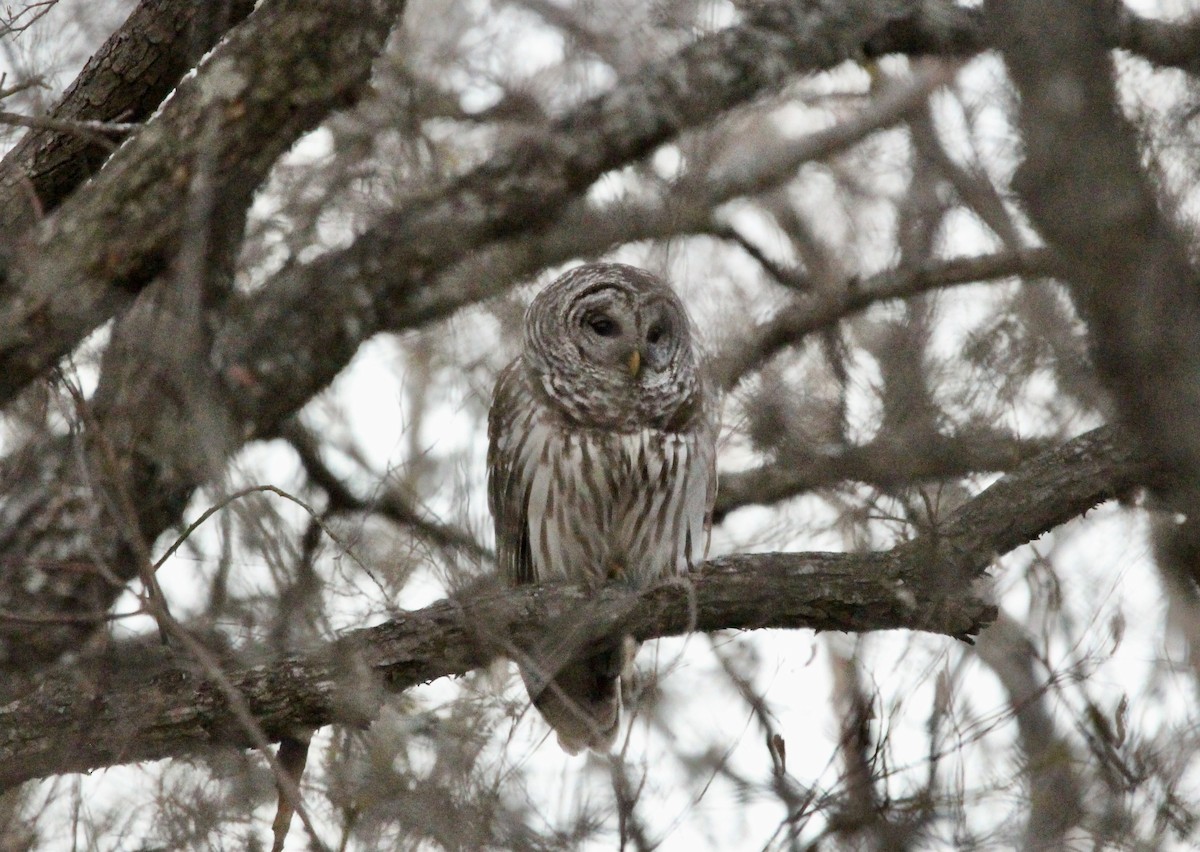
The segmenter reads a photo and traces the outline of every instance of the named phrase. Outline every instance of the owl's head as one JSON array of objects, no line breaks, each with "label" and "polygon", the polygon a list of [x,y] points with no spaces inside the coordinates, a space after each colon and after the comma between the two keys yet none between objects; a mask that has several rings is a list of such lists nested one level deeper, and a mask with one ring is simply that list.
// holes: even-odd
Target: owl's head
[{"label": "owl's head", "polygon": [[675,422],[693,403],[698,387],[690,321],[682,302],[666,282],[641,269],[616,263],[596,263],[574,268],[557,279],[535,298],[526,314],[524,360],[554,405],[580,426],[627,429],[645,427],[682,428],[688,424]]}]

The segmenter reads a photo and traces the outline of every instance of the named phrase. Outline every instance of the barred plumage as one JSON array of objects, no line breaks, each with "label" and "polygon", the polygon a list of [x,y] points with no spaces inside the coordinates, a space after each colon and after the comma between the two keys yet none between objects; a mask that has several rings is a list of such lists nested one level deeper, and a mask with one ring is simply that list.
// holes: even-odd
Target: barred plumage
[{"label": "barred plumage", "polygon": [[[715,488],[715,406],[697,368],[690,323],[682,303],[665,282],[641,270],[618,264],[590,264],[568,272],[537,296],[527,312],[524,351],[498,377],[489,418],[489,504],[495,520],[498,559],[503,576],[515,584],[564,579],[592,588],[616,580],[641,588],[666,575],[683,573],[701,564],[707,550]],[[548,685],[535,671],[521,670],[534,700],[568,751],[608,748],[617,730],[620,705],[619,676],[631,657],[631,641],[622,639],[592,658],[567,664]]]}]

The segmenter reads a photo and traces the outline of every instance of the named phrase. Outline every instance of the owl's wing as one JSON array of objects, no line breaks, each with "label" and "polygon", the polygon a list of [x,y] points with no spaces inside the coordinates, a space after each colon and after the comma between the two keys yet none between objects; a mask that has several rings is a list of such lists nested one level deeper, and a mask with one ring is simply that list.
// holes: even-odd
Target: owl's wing
[{"label": "owl's wing", "polygon": [[523,457],[529,438],[534,402],[522,380],[522,362],[518,357],[501,372],[496,383],[488,419],[488,500],[494,523],[498,567],[501,575],[513,584],[534,583],[537,579],[534,568],[529,537],[528,508],[531,483],[527,481],[527,466]]},{"label": "owl's wing", "polygon": [[697,478],[705,483],[704,491],[703,522],[704,539],[701,560],[707,559],[709,549],[718,482],[716,466],[716,445],[719,433],[721,399],[718,387],[706,374],[702,373],[701,393],[702,397],[700,422],[697,426],[697,451],[692,457],[692,462],[696,467]]}]

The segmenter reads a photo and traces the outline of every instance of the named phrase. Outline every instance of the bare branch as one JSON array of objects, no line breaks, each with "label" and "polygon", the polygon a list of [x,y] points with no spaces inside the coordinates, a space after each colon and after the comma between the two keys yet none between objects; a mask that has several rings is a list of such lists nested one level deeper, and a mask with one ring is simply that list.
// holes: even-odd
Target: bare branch
[{"label": "bare branch", "polygon": [[367,79],[373,58],[403,6],[403,0],[380,3],[361,0],[335,7],[314,0],[269,0],[231,34],[194,77],[181,84],[172,99],[140,135],[123,147],[99,174],[15,247],[0,294],[0,402],[7,401],[137,293],[172,261],[184,231],[191,181],[202,162],[222,164],[214,179],[212,221],[226,225],[224,240],[240,239],[242,217],[254,190],[280,154],[331,110],[356,98]]},{"label": "bare branch", "polygon": [[8,6],[4,14],[0,16],[0,37],[7,37],[21,33],[45,15],[57,4],[58,0],[28,0],[23,7],[14,12]]},{"label": "bare branch", "polygon": [[308,477],[312,483],[326,492],[330,512],[374,512],[402,527],[406,527],[437,546],[462,550],[481,560],[491,560],[492,554],[464,530],[427,519],[395,488],[386,488],[369,500],[359,498],[322,460],[317,442],[312,434],[294,419],[284,424],[281,435],[297,453]]},{"label": "bare branch", "polygon": [[[405,208],[384,216],[348,248],[330,253],[309,264],[288,267],[230,323],[218,345],[217,359],[237,376],[235,384],[248,416],[260,429],[273,427],[332,379],[364,339],[403,313],[410,324],[423,324],[454,307],[431,285],[445,268],[488,243],[533,231],[547,223],[606,171],[642,156],[681,132],[786,82],[796,72],[829,68],[856,52],[868,34],[887,24],[886,14],[867,1],[830,7],[799,7],[783,1],[759,4],[743,23],[702,39],[647,69],[607,94],[586,103],[544,129],[536,129],[492,155],[487,163]],[[489,275],[477,284],[470,302],[492,294]],[[322,315],[306,309],[314,304],[326,306]],[[328,322],[329,310],[341,319]]]},{"label": "bare branch", "polygon": [[[1052,3],[1000,2],[988,7],[1011,76],[1020,94],[1019,122],[1026,158],[1012,181],[1034,224],[1057,253],[1059,272],[1087,324],[1096,366],[1131,434],[1162,462],[1173,478],[1157,491],[1184,520],[1167,534],[1175,568],[1200,583],[1200,566],[1194,556],[1200,547],[1200,357],[1200,292],[1185,240],[1160,207],[1155,185],[1142,167],[1137,135],[1117,104],[1112,62],[1103,39],[1113,23],[1110,8],[1069,0]],[[1075,138],[1087,138],[1086,147],[1072,143]]]},{"label": "bare branch", "polygon": [[[1003,40],[996,35],[1002,28],[989,28],[984,10],[955,4],[933,2],[914,4],[912,13],[883,29],[867,43],[865,52],[870,56],[898,53],[911,55],[969,56],[992,47],[1000,47]],[[1104,47],[1126,49],[1157,65],[1179,68],[1190,73],[1200,72],[1196,46],[1200,37],[1200,17],[1182,22],[1167,22],[1140,17],[1121,3],[1115,3],[1116,13],[1100,33]],[[1042,33],[1042,41],[1054,42]]]},{"label": "bare branch", "polygon": [[812,453],[801,456],[792,452],[779,460],[751,470],[721,475],[715,515],[719,519],[729,512],[746,505],[768,505],[814,489],[849,481],[862,482],[885,488],[931,480],[955,478],[981,472],[1010,470],[1021,462],[1049,449],[1049,441],[1034,439],[1024,440],[997,435],[975,434],[948,436],[936,432],[924,435],[881,436],[867,444],[849,447],[825,454]]},{"label": "bare branch", "polygon": [[647,239],[662,239],[689,234],[725,235],[713,223],[713,210],[729,200],[770,190],[791,179],[804,163],[832,157],[882,129],[894,125],[948,80],[944,69],[932,69],[884,89],[867,107],[833,126],[795,139],[764,139],[752,157],[731,157],[700,173],[688,173],[657,198],[630,197],[599,208],[583,199],[573,202],[541,230],[501,241],[466,257],[436,278],[417,304],[405,300],[391,305],[384,324],[390,330],[408,329],[500,293],[543,268],[578,257],[598,255],[616,245]]},{"label": "bare branch", "polygon": [[[228,677],[268,737],[278,739],[294,729],[336,723],[359,724],[374,717],[381,699],[378,683],[394,691],[482,666],[513,648],[535,647],[550,625],[571,624],[570,645],[578,650],[619,632],[645,639],[688,632],[776,627],[855,631],[906,628],[969,639],[994,618],[995,607],[977,597],[972,583],[995,558],[1145,479],[1148,469],[1112,430],[1102,427],[1032,460],[960,508],[937,532],[936,539],[919,538],[882,553],[779,553],[729,556],[713,560],[698,574],[636,594],[613,586],[596,593],[555,586],[495,590],[483,585],[468,593],[354,633],[309,656],[229,672]],[[36,691],[0,707],[0,787],[51,774],[188,753],[219,743],[251,746],[219,683],[206,673],[160,654],[153,663],[142,662],[112,685],[81,682],[78,670],[45,679]]]},{"label": "bare branch", "polygon": [[796,344],[808,333],[822,328],[880,301],[908,297],[932,290],[998,278],[1041,274],[1049,269],[1051,254],[1043,248],[1016,251],[1008,250],[989,255],[940,261],[918,270],[889,269],[864,281],[851,281],[840,291],[824,291],[810,298],[801,298],[746,334],[742,343],[733,345],[718,361],[717,374],[724,388],[732,387],[743,377],[783,349]]}]

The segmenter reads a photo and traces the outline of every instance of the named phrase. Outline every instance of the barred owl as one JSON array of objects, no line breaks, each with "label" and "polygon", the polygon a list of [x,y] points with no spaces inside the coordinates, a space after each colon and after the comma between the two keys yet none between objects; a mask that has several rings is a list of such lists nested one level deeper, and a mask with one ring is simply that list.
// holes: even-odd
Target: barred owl
[{"label": "barred owl", "polygon": [[[498,376],[489,417],[488,498],[495,525],[499,569],[509,583],[520,584],[563,579],[593,590],[607,582],[623,583],[636,589],[697,567],[706,557],[716,485],[715,468],[716,405],[699,369],[690,321],[682,302],[665,282],[643,270],[621,264],[599,263],[573,268],[535,297],[525,316],[522,353]],[[533,664],[520,669],[530,696],[569,753],[610,748],[620,723],[621,677],[637,648],[632,638],[623,637],[587,657],[542,667],[559,670],[550,679]]]}]

